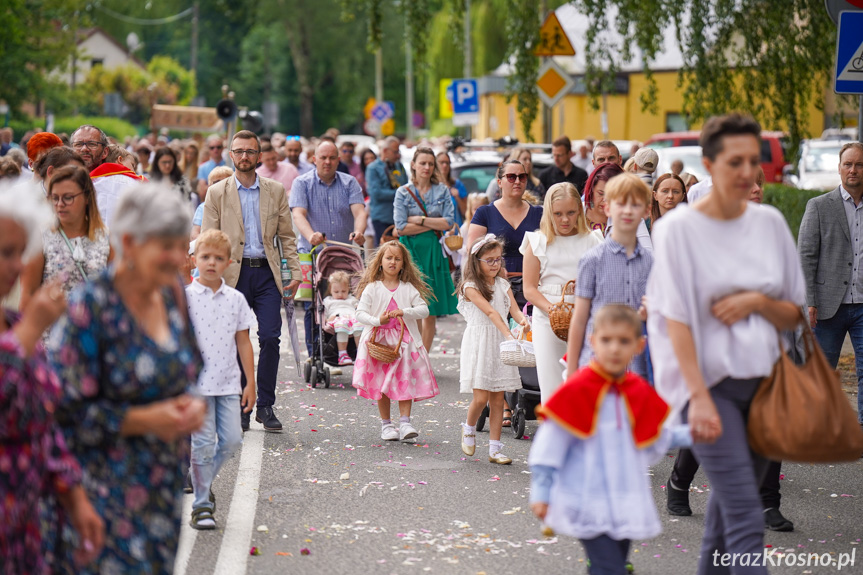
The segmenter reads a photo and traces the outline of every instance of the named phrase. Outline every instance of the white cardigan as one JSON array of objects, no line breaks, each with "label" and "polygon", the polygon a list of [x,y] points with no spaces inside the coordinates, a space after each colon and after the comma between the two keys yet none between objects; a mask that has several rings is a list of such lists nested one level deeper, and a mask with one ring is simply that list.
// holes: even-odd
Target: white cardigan
[{"label": "white cardigan", "polygon": [[371,338],[372,327],[380,326],[380,316],[387,310],[390,300],[394,298],[398,306],[404,313],[403,319],[406,327],[417,346],[422,346],[422,341],[417,320],[430,316],[428,306],[416,288],[408,283],[402,281],[394,293],[386,288],[380,280],[367,286],[361,295],[356,314],[358,321],[366,326],[361,337],[361,344]]}]

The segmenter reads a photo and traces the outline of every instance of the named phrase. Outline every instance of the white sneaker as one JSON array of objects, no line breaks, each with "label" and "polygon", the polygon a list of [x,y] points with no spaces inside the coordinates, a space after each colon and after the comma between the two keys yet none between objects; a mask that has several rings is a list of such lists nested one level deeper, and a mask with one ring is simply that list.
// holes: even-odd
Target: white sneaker
[{"label": "white sneaker", "polygon": [[382,427],[381,439],[385,441],[395,441],[399,439],[399,432],[394,425],[391,423]]},{"label": "white sneaker", "polygon": [[399,430],[400,439],[403,440],[417,438],[418,434],[417,430],[408,422],[401,422]]}]

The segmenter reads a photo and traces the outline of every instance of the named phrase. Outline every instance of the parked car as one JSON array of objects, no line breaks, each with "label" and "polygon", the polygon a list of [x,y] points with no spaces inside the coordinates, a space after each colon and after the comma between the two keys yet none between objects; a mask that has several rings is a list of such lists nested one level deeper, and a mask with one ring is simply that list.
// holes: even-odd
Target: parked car
[{"label": "parked car", "polygon": [[700,181],[709,175],[702,162],[702,148],[699,146],[680,146],[676,147],[661,148],[656,150],[659,160],[655,174],[657,176],[671,172],[671,165],[673,161],[678,159],[682,161],[684,166],[683,172],[687,172],[696,176]]},{"label": "parked car", "polygon": [[[783,182],[783,169],[788,163],[786,156],[788,145],[787,135],[783,132],[769,131],[762,131],[761,136],[762,141],[761,156],[761,164],[764,171],[766,182]],[[672,132],[656,134],[646,142],[644,146],[656,149],[683,146],[699,146],[700,131],[689,131],[687,132]]]},{"label": "parked car", "polygon": [[838,172],[839,160],[839,151],[844,144],[853,140],[808,140],[801,143],[800,157],[796,173],[788,172],[786,176],[786,182],[801,189],[812,190],[832,190],[839,186],[841,180]]}]

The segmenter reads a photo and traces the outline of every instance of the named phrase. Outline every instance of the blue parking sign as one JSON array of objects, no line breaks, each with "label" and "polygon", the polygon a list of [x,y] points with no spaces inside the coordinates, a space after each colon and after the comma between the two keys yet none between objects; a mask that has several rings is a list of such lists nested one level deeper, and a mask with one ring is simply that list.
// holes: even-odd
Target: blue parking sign
[{"label": "blue parking sign", "polygon": [[457,79],[452,82],[452,90],[453,114],[475,114],[479,112],[479,98],[477,86],[477,81],[474,79]]},{"label": "blue parking sign", "polygon": [[837,41],[836,76],[834,91],[840,94],[863,94],[863,12],[855,12],[848,11],[840,13]]}]

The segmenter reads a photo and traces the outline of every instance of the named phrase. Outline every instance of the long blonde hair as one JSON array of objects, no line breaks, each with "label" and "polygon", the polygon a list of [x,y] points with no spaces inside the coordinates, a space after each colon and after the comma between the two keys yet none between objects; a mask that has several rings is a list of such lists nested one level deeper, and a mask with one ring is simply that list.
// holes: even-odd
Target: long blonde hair
[{"label": "long blonde hair", "polygon": [[396,240],[383,243],[376,251],[371,261],[361,276],[359,283],[356,289],[356,297],[360,298],[365,288],[374,283],[383,279],[382,261],[388,249],[393,249],[399,251],[403,261],[403,266],[399,274],[399,280],[415,287],[426,302],[437,299],[426,282],[422,273],[413,261],[410,253],[403,244]]},{"label": "long blonde hair", "polygon": [[563,182],[551,186],[546,194],[543,207],[543,213],[540,224],[540,231],[545,235],[548,246],[553,243],[558,234],[554,223],[552,206],[554,202],[567,198],[574,199],[577,205],[579,213],[576,217],[576,230],[578,235],[586,234],[590,232],[587,224],[585,212],[579,192],[573,183]]}]

